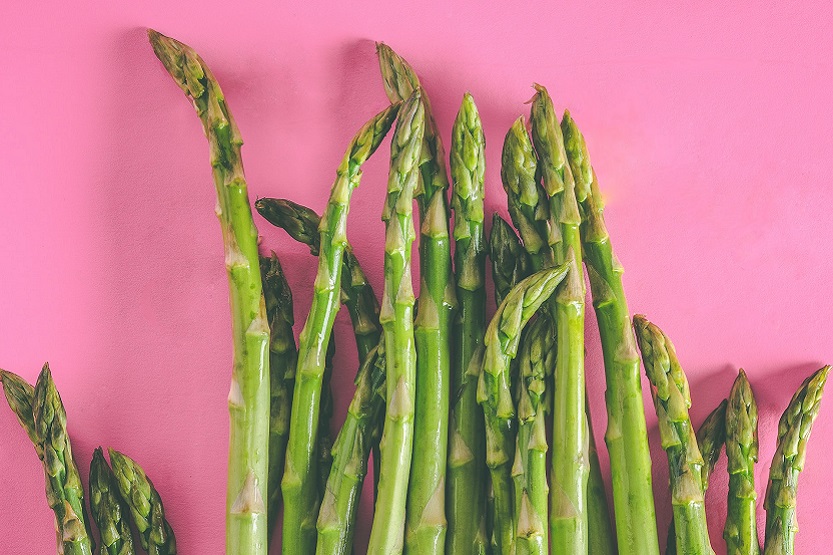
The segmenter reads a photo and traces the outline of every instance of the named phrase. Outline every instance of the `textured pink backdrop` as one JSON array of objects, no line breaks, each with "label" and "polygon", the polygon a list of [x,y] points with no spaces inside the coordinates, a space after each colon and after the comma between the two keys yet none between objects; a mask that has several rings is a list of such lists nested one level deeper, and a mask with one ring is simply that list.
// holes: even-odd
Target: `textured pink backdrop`
[{"label": "textured pink backdrop", "polygon": [[[171,2],[157,0],[137,3],[64,2],[6,5],[0,29],[0,163],[4,195],[0,207],[0,365],[33,381],[43,361],[50,361],[68,411],[76,458],[84,468],[99,443],[134,454],[160,488],[183,554],[222,553],[227,436],[226,402],[231,354],[226,280],[205,141],[194,112],[152,54],[143,30],[147,25],[188,42],[204,55],[223,85],[246,142],[244,153],[252,196],[287,196],[320,209],[342,152],[353,131],[385,104],[372,41],[385,40],[409,59],[422,75],[446,141],[462,93],[472,91],[482,113],[488,141],[488,205],[505,212],[497,164],[503,135],[514,118],[526,111],[533,80],[548,85],[559,107],[569,107],[585,132],[608,202],[608,216],[632,311],[646,313],[673,337],[691,382],[696,424],[726,395],[739,365],[747,369],[759,402],[761,455],[756,477],[762,498],[780,413],[803,378],[833,356],[833,301],[830,209],[833,198],[833,44],[828,3],[811,1],[779,7],[747,0],[720,8],[708,3],[585,3],[581,8],[548,2],[410,2],[400,5],[369,2]],[[0,553],[54,553],[52,518],[44,500],[42,470],[11,412],[0,405]],[[817,421],[800,485],[798,553],[827,552],[833,494],[825,451],[833,448],[833,403],[830,398]],[[369,163],[363,185],[356,193],[348,232],[376,287],[381,287],[381,211],[387,148]],[[280,251],[294,287],[299,328],[308,308],[314,265],[305,250],[257,219],[267,245]],[[355,363],[346,313],[335,324],[340,341],[336,426],[342,420]],[[588,377],[598,435],[604,429],[603,380],[595,327],[591,320]],[[721,540],[727,479],[722,459],[708,495],[712,536],[718,554],[726,551]],[[655,450],[655,486],[661,535],[670,517],[665,457]],[[653,409],[647,404],[653,444],[658,440]],[[365,517],[358,538],[364,543],[368,526]]]}]

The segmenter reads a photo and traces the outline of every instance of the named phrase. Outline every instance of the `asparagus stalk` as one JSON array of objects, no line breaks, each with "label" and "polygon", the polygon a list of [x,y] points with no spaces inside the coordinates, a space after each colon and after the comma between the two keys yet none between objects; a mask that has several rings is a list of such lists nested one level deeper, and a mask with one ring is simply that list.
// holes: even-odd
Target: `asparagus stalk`
[{"label": "asparagus stalk", "polygon": [[43,450],[40,444],[35,426],[32,406],[34,398],[34,387],[16,374],[0,369],[0,382],[2,382],[4,394],[10,407],[15,414],[21,426],[27,434],[31,441],[34,447],[39,459],[43,459]]},{"label": "asparagus stalk", "polygon": [[226,550],[228,554],[265,555],[267,548],[267,518],[264,500],[267,499],[269,418],[270,414],[268,349],[269,333],[260,275],[257,245],[257,232],[252,219],[240,151],[242,139],[218,83],[205,63],[193,49],[182,43],[149,29],[148,34],[155,53],[176,83],[191,100],[200,118],[210,146],[210,157],[218,200],[216,211],[221,224],[230,290],[234,360],[229,398],[230,427],[227,495]]},{"label": "asparagus stalk", "polygon": [[580,202],[582,217],[581,235],[585,261],[602,344],[607,386],[606,399],[608,421],[605,437],[610,459],[616,531],[620,555],[657,555],[659,550],[652,485],[651,462],[643,402],[638,353],[630,322],[630,318],[622,282],[623,269],[614,253],[603,215],[603,200],[592,168],[584,139],[570,114],[565,112],[561,123],[569,163],[584,195]]},{"label": "asparagus stalk", "polygon": [[411,281],[410,254],[414,236],[412,216],[413,193],[418,179],[420,152],[424,127],[424,109],[417,88],[402,108],[392,143],[390,168],[386,202],[382,217],[386,224],[385,257],[384,265],[385,283],[380,317],[385,345],[385,362],[387,371],[385,424],[381,444],[381,471],[368,550],[369,554],[392,555],[403,553],[406,504],[414,440],[414,400],[416,353],[414,343],[413,317],[414,295]]},{"label": "asparagus stalk", "polygon": [[618,553],[614,528],[611,522],[608,500],[600,464],[599,457],[592,424],[588,402],[586,406],[586,414],[587,430],[589,445],[588,449],[589,457],[589,473],[587,489],[588,537],[588,553],[595,555],[614,555]]},{"label": "asparagus stalk", "polygon": [[741,369],[731,389],[726,415],[725,436],[729,478],[729,487],[726,524],[724,530],[724,537],[729,555],[758,555],[760,551],[757,529],[756,512],[757,495],[755,491],[754,468],[758,458],[758,450],[757,407],[751,387],[744,371]]},{"label": "asparagus stalk", "polygon": [[550,307],[555,319],[558,350],[556,357],[553,438],[553,451],[558,454],[552,461],[550,500],[550,518],[551,540],[554,551],[567,554],[588,554],[587,505],[587,483],[589,474],[588,435],[585,419],[584,340],[584,310],[585,288],[582,268],[582,251],[579,227],[580,221],[577,200],[580,190],[576,185],[568,163],[561,130],[549,94],[543,86],[536,85],[536,93],[532,101],[531,115],[533,143],[539,159],[539,170],[544,188],[550,200],[553,253],[556,263],[569,265],[567,284],[555,298],[555,305]]},{"label": "asparagus stalk", "polygon": [[129,457],[113,449],[109,449],[110,459],[114,476],[120,494],[129,508],[132,521],[138,532],[143,549],[150,555],[176,555],[177,551],[174,533],[165,517],[165,511],[160,496],[150,480],[142,469]]},{"label": "asparagus stalk", "polygon": [[[420,179],[414,194],[419,207],[420,227],[420,289],[414,326],[417,356],[414,440],[418,445],[435,444],[437,449],[419,449],[414,452],[408,497],[405,543],[405,552],[419,554],[444,553],[447,523],[445,513],[445,481],[447,458],[448,419],[451,370],[451,330],[456,302],[451,263],[447,193],[448,185],[443,147],[425,91],[421,93],[425,120],[420,163]],[[387,94],[392,102],[402,101],[420,86],[416,74],[407,62],[386,45],[378,43],[377,51]]]},{"label": "asparagus stalk", "polygon": [[677,551],[682,555],[713,555],[707,528],[704,500],[702,470],[704,463],[690,419],[688,410],[691,404],[687,379],[679,363],[672,343],[658,327],[651,323],[643,316],[634,316],[634,326],[648,378],[651,384],[651,391],[658,418],[661,443],[668,456]]},{"label": "asparagus stalk", "polygon": [[448,463],[447,508],[448,531],[446,549],[449,553],[485,554],[488,546],[485,522],[485,442],[483,413],[477,402],[477,370],[471,366],[476,352],[483,344],[486,322],[484,207],[485,139],[479,114],[471,95],[466,93],[453,127],[450,160],[453,187],[452,205],[455,215],[454,235],[455,245],[456,293],[460,309],[454,322],[454,353],[452,383],[453,400],[451,408]]},{"label": "asparagus stalk", "polygon": [[530,274],[530,258],[511,226],[498,214],[494,213],[492,219],[492,226],[489,241],[489,250],[496,300],[498,307],[512,287]]},{"label": "asparagus stalk", "polygon": [[478,385],[478,402],[483,406],[486,435],[486,463],[489,468],[494,494],[494,533],[499,553],[511,554],[515,553],[515,510],[521,511],[523,507],[514,507],[512,476],[512,465],[516,448],[515,443],[517,424],[510,383],[510,366],[517,353],[522,330],[531,317],[550,296],[568,272],[568,264],[541,271],[523,280],[510,291],[492,319],[487,329],[484,341],[483,365]]},{"label": "asparagus stalk", "polygon": [[367,469],[372,437],[384,410],[385,382],[384,351],[380,343],[381,354],[377,356],[377,349],[372,350],[365,359],[356,378],[356,390],[349,406],[347,416],[333,448],[333,466],[326,484],[326,490],[318,518],[318,538],[316,552],[320,555],[349,555],[351,551],[360,496]]},{"label": "asparagus stalk", "polygon": [[94,452],[90,470],[90,500],[91,514],[100,533],[102,543],[101,548],[101,555],[131,555],[135,553],[134,543],[128,520],[128,510],[118,491],[118,486],[114,475],[103,455],[102,447],[98,447]]},{"label": "asparagus stalk", "polygon": [[764,550],[765,555],[792,555],[794,551],[794,541],[798,528],[796,514],[797,483],[799,474],[804,466],[807,444],[813,423],[818,415],[822,393],[831,367],[829,365],[822,368],[806,379],[794,395],[779,422],[777,445],[770,471],[764,506],[766,510],[766,538]]}]

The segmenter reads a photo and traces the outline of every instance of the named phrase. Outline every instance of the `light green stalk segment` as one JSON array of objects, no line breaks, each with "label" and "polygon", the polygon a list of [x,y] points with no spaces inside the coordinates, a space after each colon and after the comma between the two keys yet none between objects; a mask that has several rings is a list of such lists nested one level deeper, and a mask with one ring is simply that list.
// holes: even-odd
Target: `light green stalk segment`
[{"label": "light green stalk segment", "polygon": [[374,431],[384,414],[385,384],[384,348],[381,343],[378,348],[371,351],[365,359],[356,378],[356,390],[349,406],[347,416],[333,447],[333,464],[328,480],[317,523],[318,537],[316,552],[320,555],[350,555],[362,486],[367,472],[368,462]]},{"label": "light green stalk segment", "polygon": [[602,344],[607,388],[605,396],[608,417],[605,438],[610,460],[617,541],[620,555],[658,555],[659,549],[652,484],[651,461],[643,402],[639,358],[622,281],[623,268],[614,253],[603,215],[604,205],[595,174],[592,170],[584,139],[569,113],[565,113],[561,123],[569,163],[576,178],[576,190],[586,192],[580,203],[582,218],[581,236],[585,262]]},{"label": "light green stalk segment", "polygon": [[681,555],[713,555],[707,528],[702,470],[704,463],[689,416],[691,401],[687,379],[679,363],[672,343],[657,326],[651,323],[643,316],[634,316],[634,325],[657,414],[662,447],[667,453],[669,465],[672,504],[676,534],[677,553]]},{"label": "light green stalk segment", "polygon": [[234,360],[229,398],[230,425],[226,531],[226,550],[228,554],[265,555],[267,548],[267,516],[266,512],[269,421],[270,406],[268,354],[269,332],[262,290],[257,245],[257,231],[253,223],[240,151],[242,140],[219,85],[207,66],[194,50],[182,43],[149,29],[149,37],[155,53],[176,83],[191,100],[201,120],[210,148],[210,158],[218,200],[216,210],[222,230],[230,292]]},{"label": "light green stalk segment", "polygon": [[387,406],[383,435],[381,441],[381,470],[368,551],[369,554],[394,555],[403,553],[407,495],[414,443],[414,422],[416,354],[414,343],[413,316],[414,296],[411,279],[411,248],[414,238],[412,214],[413,194],[418,178],[420,149],[424,127],[424,110],[418,88],[402,107],[392,143],[387,199],[382,217],[386,224],[384,274],[385,282],[380,319],[383,329],[387,375]]},{"label": "light green stalk segment", "polygon": [[729,477],[729,488],[727,508],[727,515],[724,532],[728,555],[758,555],[760,551],[757,529],[756,510],[757,495],[755,489],[754,471],[758,456],[758,412],[753,393],[745,372],[741,369],[731,389],[725,420],[725,438]]},{"label": "light green stalk segment", "polygon": [[[434,444],[437,449],[417,449],[413,455],[408,502],[404,551],[418,555],[444,553],[446,529],[445,503],[449,398],[451,387],[451,328],[457,303],[451,264],[447,191],[448,187],[444,151],[427,95],[422,91],[420,100],[424,105],[425,120],[420,163],[420,178],[413,195],[418,201],[420,219],[420,295],[417,301],[416,320],[414,324],[417,355],[415,425],[415,443],[421,445]],[[387,94],[392,102],[402,101],[420,86],[418,77],[407,62],[386,45],[378,43],[377,52]]]},{"label": "light green stalk segment", "polygon": [[499,306],[512,287],[531,273],[531,264],[529,256],[511,226],[499,214],[493,213],[492,226],[489,241],[489,256],[491,263],[496,302]]},{"label": "light green stalk segment", "polygon": [[100,446],[94,452],[90,470],[90,500],[91,514],[100,533],[102,543],[100,555],[133,555],[135,551],[132,533],[130,529],[128,508],[120,496],[115,477],[104,457]]},{"label": "light green stalk segment", "polygon": [[512,480],[512,469],[516,448],[517,419],[510,386],[510,366],[517,353],[523,328],[536,311],[552,294],[568,272],[568,264],[541,271],[523,280],[512,289],[490,322],[485,335],[482,371],[478,382],[478,402],[483,406],[486,436],[486,463],[489,469],[494,493],[494,534],[499,553],[511,554],[515,553],[515,514],[524,507],[515,507]]},{"label": "light green stalk segment", "polygon": [[585,418],[584,336],[585,289],[582,268],[582,247],[579,227],[581,222],[577,202],[577,189],[568,163],[561,130],[551,99],[544,87],[537,84],[531,110],[532,138],[538,157],[538,172],[550,200],[551,240],[555,261],[559,264],[569,263],[570,270],[566,285],[555,298],[555,304],[550,306],[556,325],[557,344],[553,425],[553,452],[550,495],[550,531],[553,550],[558,553],[586,555],[588,551],[587,506],[587,483],[589,475],[588,433]]},{"label": "light green stalk segment", "polygon": [[795,535],[798,530],[796,511],[798,475],[804,466],[807,446],[813,423],[818,415],[823,390],[831,368],[828,364],[806,379],[794,395],[779,422],[777,445],[770,471],[764,506],[766,510],[766,538],[764,550],[765,555],[793,555]]},{"label": "light green stalk segment", "polygon": [[175,536],[165,516],[165,512],[160,496],[150,480],[142,469],[129,457],[110,448],[109,453],[113,472],[119,492],[129,508],[132,521],[139,534],[142,547],[150,555],[176,555],[177,551]]},{"label": "light green stalk segment", "polygon": [[477,351],[482,347],[486,324],[484,208],[485,140],[480,117],[472,97],[467,93],[464,97],[452,131],[450,163],[453,186],[452,207],[455,214],[454,237],[455,241],[456,293],[460,309],[454,322],[454,349],[448,464],[447,469],[448,477],[446,510],[448,519],[447,553],[485,554],[488,547],[485,517],[485,442],[483,413],[477,401],[477,376],[480,372],[471,365]]}]

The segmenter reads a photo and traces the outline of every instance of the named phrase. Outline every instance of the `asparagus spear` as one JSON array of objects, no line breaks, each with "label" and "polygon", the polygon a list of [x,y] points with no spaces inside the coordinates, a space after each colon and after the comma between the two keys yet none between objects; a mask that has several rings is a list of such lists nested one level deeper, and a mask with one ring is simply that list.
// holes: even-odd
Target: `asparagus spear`
[{"label": "asparagus spear", "polygon": [[452,130],[450,163],[453,186],[452,208],[455,214],[454,236],[455,242],[456,292],[460,310],[454,322],[454,353],[452,383],[453,399],[450,416],[447,499],[448,533],[445,549],[450,553],[484,554],[489,541],[485,534],[485,443],[483,413],[477,402],[477,370],[472,368],[472,361],[483,342],[486,315],[484,213],[485,138],[479,114],[471,95],[466,93]]},{"label": "asparagus spear", "polygon": [[100,533],[102,543],[101,548],[101,555],[131,555],[135,553],[134,543],[128,520],[128,510],[118,491],[118,486],[114,475],[103,455],[102,447],[98,447],[94,452],[90,470],[90,500],[91,514]]},{"label": "asparagus spear", "polygon": [[410,255],[414,234],[412,215],[413,193],[418,177],[418,165],[424,127],[424,109],[420,97],[420,91],[416,89],[402,107],[391,146],[391,159],[386,202],[382,217],[386,224],[384,274],[385,282],[380,319],[383,329],[387,375],[385,424],[381,444],[381,471],[368,550],[370,554],[393,555],[403,553],[406,504],[414,440],[414,401],[416,353],[414,343],[413,316],[414,296],[411,280]]},{"label": "asparagus spear", "polygon": [[622,283],[623,269],[614,253],[603,215],[603,202],[583,137],[569,113],[565,112],[561,123],[569,163],[584,195],[580,203],[582,215],[581,237],[587,271],[602,344],[607,385],[606,400],[608,422],[605,437],[610,459],[618,547],[620,555],[657,555],[659,550],[652,485],[651,462],[643,402],[638,353],[630,322],[630,317]]},{"label": "asparagus spear", "polygon": [[568,272],[568,264],[541,271],[523,280],[510,291],[492,319],[487,329],[484,341],[483,365],[478,385],[478,400],[484,410],[486,437],[486,463],[489,468],[494,494],[494,533],[499,553],[515,553],[515,510],[521,511],[524,507],[514,507],[512,477],[512,466],[515,450],[516,416],[510,389],[510,366],[517,353],[522,330],[531,317],[550,296]]},{"label": "asparagus spear", "polygon": [[687,379],[679,363],[672,343],[659,328],[640,315],[635,315],[634,326],[648,378],[651,384],[651,391],[658,418],[660,435],[663,448],[667,453],[670,473],[672,502],[676,535],[677,552],[683,555],[713,555],[707,528],[704,502],[702,470],[704,463],[688,413],[691,402]]},{"label": "asparagus spear", "polygon": [[143,549],[150,555],[176,555],[177,551],[174,533],[165,516],[165,511],[160,496],[151,481],[133,459],[113,449],[109,449],[110,459],[114,476],[120,495],[129,508],[132,521],[138,532]]},{"label": "asparagus spear", "polygon": [[829,365],[822,368],[806,379],[794,395],[779,422],[777,446],[771,466],[764,506],[766,510],[766,538],[764,550],[765,555],[792,555],[794,551],[794,539],[798,529],[796,513],[797,480],[805,461],[807,444],[813,423],[818,415],[822,393],[831,367]]},{"label": "asparagus spear", "polygon": [[492,219],[492,226],[489,241],[489,255],[491,262],[493,280],[497,305],[500,305],[505,297],[514,285],[529,275],[531,262],[529,256],[511,226],[498,214],[494,213]]},{"label": "asparagus spear", "polygon": [[193,49],[182,43],[149,29],[148,34],[155,53],[176,83],[191,100],[200,118],[210,146],[210,157],[218,200],[216,210],[221,226],[225,248],[225,260],[229,280],[234,344],[234,359],[229,399],[230,427],[227,496],[226,549],[228,554],[265,555],[267,548],[267,518],[264,500],[267,496],[269,416],[270,411],[268,350],[269,332],[259,270],[256,230],[252,219],[240,152],[242,139],[218,83],[205,63]]},{"label": "asparagus spear", "polygon": [[744,371],[741,369],[731,389],[726,417],[725,435],[729,477],[729,487],[726,524],[724,530],[724,537],[729,555],[758,555],[760,551],[757,529],[756,514],[756,505],[757,495],[755,491],[754,468],[758,458],[757,408],[752,390]]},{"label": "asparagus spear", "polygon": [[539,160],[538,166],[544,188],[549,196],[553,251],[556,264],[568,263],[570,268],[566,285],[555,299],[555,305],[551,307],[556,325],[558,351],[556,357],[553,438],[553,449],[557,456],[553,457],[550,496],[550,525],[553,550],[564,554],[586,554],[588,550],[587,510],[588,450],[588,435],[585,423],[584,334],[585,289],[582,268],[582,252],[579,228],[580,222],[577,200],[580,190],[576,185],[568,163],[561,130],[549,94],[543,86],[536,85],[536,94],[533,98],[531,112],[532,138]]},{"label": "asparagus spear", "polygon": [[34,396],[34,387],[16,374],[0,369],[0,382],[2,382],[4,394],[10,407],[17,417],[20,424],[31,440],[35,449],[39,459],[43,459],[43,450],[40,444],[35,426],[32,407]]},{"label": "asparagus spear", "polygon": [[319,555],[349,555],[351,551],[361,490],[366,473],[372,439],[378,420],[382,418],[384,407],[385,370],[383,347],[381,343],[376,349],[372,350],[362,364],[356,379],[356,390],[348,409],[347,416],[333,448],[333,466],[326,484],[326,490],[318,518],[318,539],[316,551]]},{"label": "asparagus spear", "polygon": [[[418,445],[435,444],[437,449],[419,449],[414,451],[408,495],[405,540],[405,551],[417,554],[444,553],[447,524],[445,514],[445,479],[447,459],[448,418],[451,369],[451,329],[456,302],[451,263],[447,193],[448,185],[443,147],[425,91],[421,93],[425,120],[420,163],[420,179],[414,193],[419,208],[420,226],[420,294],[418,299],[414,328],[417,356],[414,440]],[[377,44],[377,51],[388,97],[393,102],[402,101],[420,86],[418,78],[409,64],[385,44]]]},{"label": "asparagus spear", "polygon": [[591,420],[589,402],[586,405],[586,413],[587,431],[589,444],[588,451],[589,457],[588,461],[589,471],[587,490],[588,546],[588,553],[595,555],[614,555],[618,554],[614,528],[611,522],[608,500],[600,464],[598,452]]},{"label": "asparagus spear", "polygon": [[269,434],[268,501],[267,507],[268,521],[268,531],[270,539],[276,524],[281,498],[280,484],[283,474],[288,437],[295,369],[297,362],[297,350],[293,331],[294,319],[292,294],[277,256],[273,251],[270,258],[261,257],[260,264],[267,316],[270,330],[270,419]]}]

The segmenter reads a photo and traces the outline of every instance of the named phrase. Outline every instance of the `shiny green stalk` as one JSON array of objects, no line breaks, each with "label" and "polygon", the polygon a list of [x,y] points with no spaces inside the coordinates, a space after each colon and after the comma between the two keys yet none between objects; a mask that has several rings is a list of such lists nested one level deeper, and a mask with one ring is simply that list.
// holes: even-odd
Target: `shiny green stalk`
[{"label": "shiny green stalk", "polygon": [[492,226],[489,241],[489,256],[491,263],[496,302],[499,306],[512,287],[531,273],[531,264],[529,256],[511,226],[499,214],[494,213],[492,219]]},{"label": "shiny green stalk", "polygon": [[103,454],[102,448],[98,447],[94,452],[90,470],[90,502],[91,514],[100,533],[101,541],[101,555],[133,555],[135,551],[133,536],[129,524],[129,514],[128,509],[119,492],[115,477]]}]

